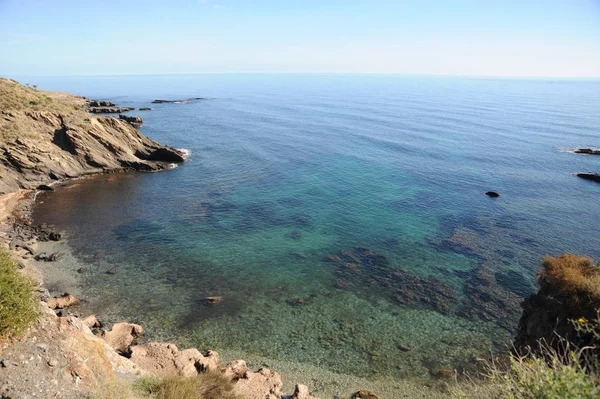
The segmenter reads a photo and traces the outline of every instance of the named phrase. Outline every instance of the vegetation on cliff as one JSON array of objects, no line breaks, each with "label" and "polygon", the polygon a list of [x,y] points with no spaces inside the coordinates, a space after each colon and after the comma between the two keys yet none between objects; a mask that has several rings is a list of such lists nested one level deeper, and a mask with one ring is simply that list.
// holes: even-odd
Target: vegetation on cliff
[{"label": "vegetation on cliff", "polygon": [[467,391],[455,392],[457,397],[465,398],[554,399],[571,398],[590,399],[600,397],[600,263],[596,265],[591,258],[568,254],[564,254],[557,257],[546,257],[538,274],[539,292],[527,298],[523,305],[524,309],[515,343],[515,349],[506,362],[497,360],[486,364],[486,384],[475,384]]},{"label": "vegetation on cliff", "polygon": [[0,340],[11,338],[17,336],[25,330],[29,325],[35,321],[38,315],[38,306],[34,294],[34,285],[29,279],[18,272],[16,264],[5,251],[0,251]]}]

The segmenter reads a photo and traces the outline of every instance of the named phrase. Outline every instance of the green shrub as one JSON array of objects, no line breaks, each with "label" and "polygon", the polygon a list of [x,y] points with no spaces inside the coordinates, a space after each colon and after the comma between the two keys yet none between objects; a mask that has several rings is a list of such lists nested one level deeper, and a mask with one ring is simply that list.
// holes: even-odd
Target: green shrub
[{"label": "green shrub", "polygon": [[18,272],[17,266],[8,253],[4,251],[0,251],[0,340],[17,336],[37,319],[38,311],[38,304],[35,298],[34,289],[34,285],[29,279]]},{"label": "green shrub", "polygon": [[546,358],[535,356],[526,358],[512,357],[509,371],[505,373],[495,370],[492,378],[498,385],[501,396],[510,399],[558,399],[569,398],[590,399],[600,397],[600,388],[598,374],[594,372],[588,373],[585,365],[581,363],[580,354],[576,351],[572,351],[567,354],[570,360],[554,356],[549,364]]},{"label": "green shrub", "polygon": [[139,379],[134,386],[135,390],[148,397],[159,399],[240,399],[242,398],[232,393],[233,387],[231,380],[216,372],[201,373],[196,377],[169,376],[161,378],[153,377],[144,377]]}]

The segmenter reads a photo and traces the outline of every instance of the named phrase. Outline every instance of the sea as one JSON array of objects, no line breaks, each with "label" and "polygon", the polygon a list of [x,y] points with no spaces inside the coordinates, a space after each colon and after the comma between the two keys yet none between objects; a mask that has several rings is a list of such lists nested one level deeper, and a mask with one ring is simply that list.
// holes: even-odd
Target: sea
[{"label": "sea", "polygon": [[[49,277],[53,291],[74,290],[85,300],[79,312],[95,314],[107,324],[126,320],[144,325],[147,341],[174,341],[181,347],[218,350],[223,361],[244,357],[253,368],[270,367],[279,371],[288,382],[302,382],[324,398],[344,397],[355,388],[373,386],[388,398],[399,397],[407,381],[434,381],[441,376],[475,370],[480,361],[509,349],[518,325],[521,300],[537,290],[535,275],[544,257],[570,253],[600,258],[600,184],[577,178],[573,172],[600,172],[600,157],[571,153],[575,147],[600,147],[600,81],[578,80],[315,74],[208,74],[68,77],[27,77],[42,90],[64,91],[129,107],[152,107],[151,111],[130,111],[145,120],[140,130],[151,139],[190,152],[186,163],[161,173],[118,173],[73,181],[51,193],[39,194],[34,222],[51,224],[65,233],[68,260],[47,266],[49,275],[60,268],[67,279]],[[153,104],[154,99],[181,100],[199,98],[188,102]],[[496,199],[484,194],[490,190],[501,194]]]}]

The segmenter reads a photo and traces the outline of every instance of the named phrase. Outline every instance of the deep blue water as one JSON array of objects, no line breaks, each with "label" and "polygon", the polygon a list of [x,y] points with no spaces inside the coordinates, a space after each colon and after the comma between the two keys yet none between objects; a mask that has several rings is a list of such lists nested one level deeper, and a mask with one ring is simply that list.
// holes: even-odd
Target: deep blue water
[{"label": "deep blue water", "polygon": [[[76,276],[99,316],[111,322],[125,318],[143,323],[153,336],[217,350],[237,350],[264,358],[285,359],[351,375],[405,377],[467,366],[477,357],[509,346],[520,312],[518,300],[535,290],[534,274],[543,256],[568,252],[600,257],[600,185],[571,176],[574,171],[600,172],[600,157],[575,155],[564,150],[570,147],[600,147],[600,82],[336,75],[190,75],[56,78],[27,78],[42,89],[67,91],[128,106],[154,108],[147,112],[131,112],[144,118],[142,132],[161,143],[192,150],[190,161],[167,173],[102,176],[44,196],[34,217],[66,230],[75,255],[90,271]],[[154,98],[183,99],[191,97],[211,98],[186,104],[149,104]],[[219,294],[225,298],[219,305],[207,305],[202,298]],[[103,272],[116,265],[120,272],[114,277]],[[494,200],[483,193],[495,190],[502,195]]]}]

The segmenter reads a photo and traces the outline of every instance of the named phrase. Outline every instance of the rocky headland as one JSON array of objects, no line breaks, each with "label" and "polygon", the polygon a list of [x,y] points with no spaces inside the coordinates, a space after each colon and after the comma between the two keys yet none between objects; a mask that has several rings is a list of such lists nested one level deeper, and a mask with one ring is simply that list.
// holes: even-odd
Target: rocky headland
[{"label": "rocky headland", "polygon": [[23,189],[31,189],[65,179],[94,174],[127,170],[154,171],[169,169],[171,164],[184,162],[184,154],[174,148],[162,145],[146,137],[128,122],[139,122],[133,119],[121,120],[113,117],[90,115],[86,99],[65,93],[45,92],[24,87],[12,80],[0,79],[0,194],[7,193]]}]

